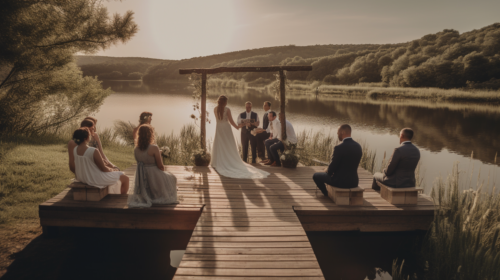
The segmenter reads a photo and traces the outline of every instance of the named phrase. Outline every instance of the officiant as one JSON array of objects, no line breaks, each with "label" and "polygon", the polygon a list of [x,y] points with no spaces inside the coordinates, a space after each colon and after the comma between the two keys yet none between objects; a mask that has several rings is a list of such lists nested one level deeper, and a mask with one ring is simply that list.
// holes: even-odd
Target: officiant
[{"label": "officiant", "polygon": [[251,147],[252,157],[252,163],[256,163],[256,159],[257,153],[256,154],[257,144],[257,140],[256,136],[252,135],[251,131],[259,126],[259,119],[258,114],[252,111],[252,104],[249,100],[245,104],[246,111],[238,115],[237,123],[241,129],[241,140],[243,157],[243,161],[247,163],[248,157],[248,152],[249,142]]}]

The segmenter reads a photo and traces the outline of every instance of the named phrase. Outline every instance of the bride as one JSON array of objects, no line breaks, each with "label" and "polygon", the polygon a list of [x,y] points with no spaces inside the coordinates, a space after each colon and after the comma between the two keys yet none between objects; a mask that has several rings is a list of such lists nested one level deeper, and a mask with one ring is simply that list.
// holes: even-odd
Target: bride
[{"label": "bride", "polygon": [[235,140],[231,128],[230,124],[237,129],[239,129],[232,118],[230,109],[226,107],[228,98],[222,94],[218,99],[218,105],[214,110],[214,114],[216,117],[216,130],[212,153],[212,161],[211,166],[220,174],[226,177],[235,178],[258,179],[267,177],[269,173],[254,167],[242,161],[238,152]]}]

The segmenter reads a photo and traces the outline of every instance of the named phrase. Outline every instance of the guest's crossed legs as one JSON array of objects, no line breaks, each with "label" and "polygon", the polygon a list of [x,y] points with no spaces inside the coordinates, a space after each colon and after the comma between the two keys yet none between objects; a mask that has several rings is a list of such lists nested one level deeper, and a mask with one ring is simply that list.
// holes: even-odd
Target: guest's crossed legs
[{"label": "guest's crossed legs", "polygon": [[265,144],[268,152],[268,156],[271,160],[272,161],[276,162],[277,165],[281,165],[281,162],[279,157],[278,150],[282,151],[283,153],[284,149],[284,146],[282,142],[280,140],[276,139],[272,139],[270,140],[266,140]]}]

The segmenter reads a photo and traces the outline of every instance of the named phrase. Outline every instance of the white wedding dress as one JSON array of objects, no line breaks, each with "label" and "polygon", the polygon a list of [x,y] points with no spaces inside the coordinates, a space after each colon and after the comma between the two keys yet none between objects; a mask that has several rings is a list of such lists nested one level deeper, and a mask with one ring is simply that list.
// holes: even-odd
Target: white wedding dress
[{"label": "white wedding dress", "polygon": [[219,120],[216,116],[216,131],[213,145],[211,166],[221,175],[232,178],[253,179],[266,178],[270,173],[256,168],[242,161],[238,151],[236,143],[227,115],[228,107],[224,108],[223,119]]}]

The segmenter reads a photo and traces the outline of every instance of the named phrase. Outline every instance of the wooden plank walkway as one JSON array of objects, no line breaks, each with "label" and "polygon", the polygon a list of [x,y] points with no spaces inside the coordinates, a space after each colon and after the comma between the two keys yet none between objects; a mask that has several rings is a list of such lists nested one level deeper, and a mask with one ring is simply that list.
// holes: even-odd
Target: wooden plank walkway
[{"label": "wooden plank walkway", "polygon": [[[316,189],[312,176],[315,172],[322,171],[325,167],[300,167],[293,169],[257,166],[271,173],[268,178],[256,180],[225,178],[209,167],[167,166],[168,170],[178,178],[178,195],[181,203],[174,206],[129,209],[126,205],[127,195],[109,195],[100,202],[84,202],[72,200],[71,190],[67,189],[57,196],[40,205],[40,217],[42,226],[70,226],[157,229],[173,229],[194,230],[174,280],[213,279],[324,279],[316,258],[305,231],[344,231],[349,230],[372,231],[408,231],[427,228],[433,219],[434,207],[428,196],[419,194],[418,206],[392,206],[371,189],[372,175],[365,170],[359,168],[360,187],[365,188],[364,204],[360,206],[338,206]],[[129,194],[133,192],[135,165],[125,171],[131,178],[131,187]]]},{"label": "wooden plank walkway", "polygon": [[206,205],[194,230],[185,254],[175,276],[174,280],[199,279],[207,280],[216,279],[324,279],[313,251],[304,230],[322,230],[337,231],[341,230],[390,231],[426,229],[432,220],[434,207],[426,195],[421,195],[419,205],[400,207],[389,204],[371,189],[372,175],[365,170],[359,168],[360,187],[366,188],[364,206],[338,206],[318,191],[311,177],[315,172],[322,171],[325,167],[299,167],[295,169],[259,167],[273,174],[267,178],[259,180],[247,180],[226,178],[219,175],[214,169],[207,167],[187,167],[169,166],[168,170],[178,177],[179,194],[187,204],[200,203]]}]

